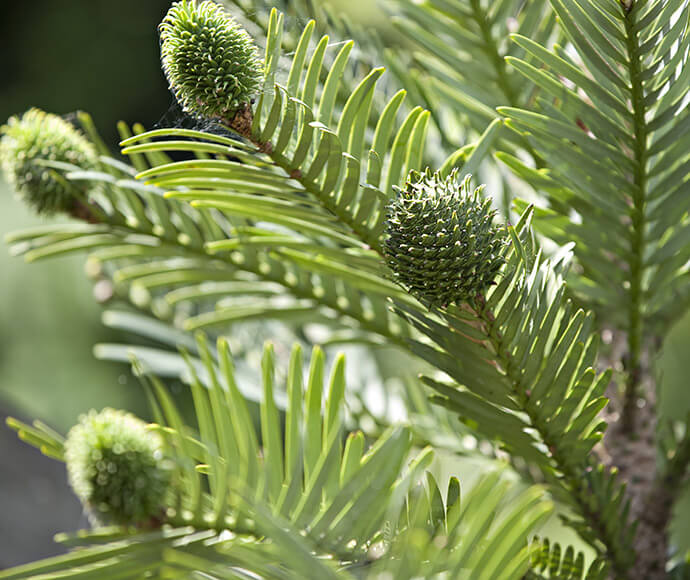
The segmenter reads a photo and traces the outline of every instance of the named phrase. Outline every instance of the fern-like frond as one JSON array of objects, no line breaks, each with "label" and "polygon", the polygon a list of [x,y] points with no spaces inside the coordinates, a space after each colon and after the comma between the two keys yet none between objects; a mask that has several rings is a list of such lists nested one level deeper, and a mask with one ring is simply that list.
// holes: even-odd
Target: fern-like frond
[{"label": "fern-like frond", "polygon": [[[384,295],[388,290],[399,290],[382,279],[361,273],[354,268],[375,272],[379,268],[375,258],[365,251],[345,250],[349,264],[336,272],[325,263],[320,269],[304,253],[317,251],[327,257],[341,250],[316,247],[309,237],[283,231],[268,231],[240,218],[225,218],[220,212],[162,198],[163,189],[133,181],[133,168],[104,155],[101,159],[102,170],[86,172],[75,166],[66,177],[76,184],[89,187],[94,209],[98,208],[98,223],[57,225],[35,228],[7,235],[13,252],[33,261],[74,252],[89,252],[93,263],[111,280],[121,296],[184,329],[208,327],[226,328],[233,323],[262,318],[293,321],[314,320],[315,314],[335,330],[348,330],[347,339],[374,343],[382,337],[399,341],[403,328],[387,308]],[[158,152],[146,155],[132,155],[133,165],[142,171],[151,170],[151,164],[170,162]],[[291,264],[273,250],[277,244],[296,256]],[[200,159],[196,163],[233,164],[229,161]],[[378,292],[366,296],[357,286],[367,289],[377,288]],[[189,130],[178,130],[181,136],[190,136]],[[120,126],[124,136],[130,134],[126,127]],[[246,297],[255,298],[250,306],[246,302]],[[214,136],[215,141],[225,141],[224,137]],[[318,227],[318,233],[330,230]]]},{"label": "fern-like frond", "polygon": [[[169,194],[196,201],[199,207],[221,207],[228,212],[269,221],[329,238],[336,243],[359,247],[363,244],[379,250],[383,225],[384,207],[393,190],[412,169],[420,169],[429,114],[418,108],[409,113],[402,124],[397,125],[396,116],[404,98],[404,91],[395,95],[378,121],[374,135],[367,132],[371,103],[382,69],[374,69],[356,87],[341,112],[334,110],[334,100],[353,45],[348,43],[341,47],[320,96],[316,89],[329,39],[322,37],[315,45],[310,44],[313,28],[312,22],[305,29],[284,86],[274,84],[281,52],[283,17],[273,12],[267,45],[265,90],[254,109],[250,148],[240,141],[210,144],[162,141],[134,144],[146,139],[177,136],[174,131],[161,130],[126,140],[124,153],[176,150],[215,153],[237,158],[243,162],[205,168],[214,170],[209,176],[217,181],[201,180],[202,172],[197,170],[198,180],[190,184],[179,171],[186,167],[171,163],[141,176],[153,184],[164,184],[165,188],[186,187],[192,191]],[[293,200],[305,197],[304,207],[292,208],[292,214],[278,202],[286,197]],[[250,174],[252,179],[251,191],[238,190],[236,182],[246,180]],[[254,203],[251,207],[232,195],[254,194]],[[262,207],[250,211],[255,204]]]},{"label": "fern-like frond", "polygon": [[[548,511],[536,488],[517,495],[508,492],[510,485],[498,471],[483,477],[461,501],[458,479],[451,478],[447,492],[442,494],[433,477],[427,473],[427,478],[409,493],[399,517],[387,520],[386,525],[372,540],[367,561],[344,563],[341,571],[343,577],[371,579],[390,577],[403,580],[416,578],[469,577],[488,580],[498,579],[521,578],[528,568],[532,549],[524,544],[524,531],[541,521]],[[287,561],[295,535],[291,533],[275,540],[279,561]],[[297,572],[309,577],[309,565],[306,560]],[[277,522],[269,526],[273,530],[282,528]],[[274,540],[270,529],[265,535]]]},{"label": "fern-like frond", "polygon": [[[201,360],[211,380],[211,389],[202,388],[195,365],[189,362],[188,371],[192,377],[191,387],[197,423],[193,430],[185,425],[170,395],[161,382],[135,362],[135,368],[146,385],[158,425],[154,426],[168,442],[176,462],[176,497],[169,506],[164,522],[181,530],[185,545],[212,540],[223,543],[217,535],[228,529],[237,534],[257,536],[255,521],[247,518],[246,502],[258,502],[275,516],[283,517],[299,530],[309,529],[323,553],[336,553],[353,540],[369,538],[364,531],[373,532],[385,516],[405,460],[410,452],[410,433],[404,428],[392,429],[369,449],[361,432],[342,439],[342,419],[344,396],[344,358],[336,362],[324,397],[325,361],[322,351],[315,349],[305,383],[300,348],[293,350],[287,381],[288,401],[283,428],[274,396],[274,368],[272,348],[267,346],[263,362],[263,394],[260,428],[256,430],[245,399],[238,389],[227,342],[221,339],[218,344],[219,367],[214,362],[210,347],[200,334],[198,338]],[[136,535],[120,543],[92,549],[92,558],[80,550],[67,557],[20,570],[19,574],[71,568],[88,563],[98,566],[107,565],[117,549],[116,569],[120,574],[137,564],[144,571],[163,564],[168,535],[156,536],[153,545]],[[32,427],[11,421],[24,439],[60,458],[62,441],[41,424]],[[408,476],[414,481],[432,458],[428,450],[414,464]],[[349,546],[348,557],[355,557],[362,545]],[[137,550],[129,544],[140,545],[150,562]]]},{"label": "fern-like frond", "polygon": [[[286,17],[286,25],[280,40],[286,56],[293,53],[299,44],[301,30],[311,19],[315,21],[314,33],[320,36],[328,35],[330,45],[338,46],[354,40],[347,64],[343,69],[339,89],[336,94],[336,108],[342,110],[363,77],[382,64],[389,70],[379,81],[371,102],[372,115],[369,120],[369,130],[373,133],[376,128],[376,122],[385,109],[390,98],[402,88],[406,91],[407,97],[401,108],[406,111],[418,106],[428,109],[434,115],[432,106],[435,102],[426,85],[426,79],[399,56],[406,52],[401,42],[394,48],[386,48],[376,25],[354,15],[351,19],[346,12],[326,3],[312,2],[308,0],[271,2],[264,0],[229,0],[224,3],[230,5],[230,12],[237,15],[254,34],[262,46],[269,30],[272,9],[276,9]],[[438,166],[454,147],[449,145],[448,132],[437,117],[435,124],[442,138],[442,144],[435,143],[439,140],[434,138],[424,153],[428,165]],[[337,56],[337,51],[324,53],[324,66],[320,74],[321,83],[325,82]],[[290,69],[290,61],[287,56],[281,59],[279,66],[286,72]],[[378,13],[375,6],[371,12]]]},{"label": "fern-like frond", "polygon": [[[551,207],[540,212],[536,227],[557,241],[576,241],[575,252],[582,269],[571,283],[576,293],[597,310],[602,319],[628,332],[631,374],[637,373],[644,327],[659,335],[687,308],[690,287],[687,282],[688,232],[687,216],[681,201],[688,190],[687,165],[689,161],[687,143],[690,110],[687,106],[689,69],[687,63],[690,38],[690,7],[685,0],[594,2],[587,0],[552,0],[552,5],[569,45],[549,50],[536,41],[518,33],[513,41],[525,52],[527,58],[508,58],[512,67],[543,90],[538,112],[512,108],[499,109],[515,128],[529,133],[532,145],[545,160],[549,170],[534,170],[508,154],[501,156],[519,175],[547,194]],[[580,218],[571,219],[573,209]]]},{"label": "fern-like frond", "polygon": [[[534,86],[522,79],[505,64],[504,56],[521,53],[521,49],[509,43],[509,34],[515,31],[544,43],[551,38],[554,30],[555,16],[546,1],[528,2],[515,1],[487,2],[480,0],[430,0],[422,3],[409,0],[394,0],[389,3],[394,14],[394,22],[402,33],[416,43],[415,61],[424,71],[430,83],[429,92],[438,95],[452,115],[464,119],[459,123],[468,127],[469,133],[464,136],[471,139],[482,132],[492,120],[499,118],[496,107],[508,104],[512,106],[525,106],[535,98]],[[444,122],[443,126],[450,127],[452,123]]]},{"label": "fern-like frond", "polygon": [[[256,108],[248,141],[235,137],[180,129],[159,131],[133,137],[122,127],[127,143],[137,142],[125,150],[148,184],[132,181],[131,168],[104,157],[105,170],[85,172],[73,166],[67,178],[98,186],[102,193],[92,195],[98,206],[97,224],[76,231],[59,229],[21,233],[9,239],[31,260],[67,252],[100,248],[96,257],[102,261],[118,261],[114,281],[135,286],[134,296],[145,304],[152,290],[169,292],[172,303],[185,300],[219,306],[211,311],[205,308],[183,323],[190,329],[263,317],[298,319],[319,305],[323,320],[337,326],[353,317],[361,322],[362,336],[377,334],[399,342],[404,330],[386,308],[385,296],[406,296],[382,276],[379,256],[385,205],[395,186],[410,169],[420,167],[428,114],[417,107],[399,125],[396,118],[405,94],[401,91],[393,97],[378,120],[373,134],[369,132],[370,108],[381,69],[373,70],[356,88],[341,111],[335,105],[353,43],[341,46],[321,88],[325,54],[332,51],[327,38],[310,44],[314,23],[306,25],[283,89],[272,82],[280,73],[282,18],[274,10],[268,40],[265,90]],[[270,283],[255,286],[262,299],[248,308],[241,304],[215,303],[214,298],[257,279]],[[172,163],[164,151],[187,151],[194,159]],[[291,299],[283,302],[270,294],[276,283],[287,289]],[[165,189],[173,196],[193,201],[193,206],[160,198]],[[279,229],[259,227],[264,222],[272,222]],[[147,142],[162,135],[173,140]]]},{"label": "fern-like frond", "polygon": [[[331,47],[326,36],[312,44],[314,22],[306,25],[282,89],[272,82],[280,74],[282,19],[274,10],[270,21],[265,90],[256,108],[248,142],[223,130],[221,134],[178,129],[133,136],[126,126],[119,127],[127,143],[138,143],[126,149],[134,167],[149,183],[133,180],[133,169],[103,154],[98,171],[69,167],[65,178],[89,191],[93,201],[89,225],[34,230],[9,236],[15,251],[33,260],[80,250],[94,251],[93,258],[107,265],[116,287],[129,288],[131,301],[188,329],[226,327],[235,322],[267,318],[300,322],[315,315],[336,330],[353,330],[347,337],[373,343],[381,338],[401,344],[406,329],[387,308],[386,297],[412,300],[385,278],[379,255],[386,202],[404,175],[420,166],[428,114],[417,107],[399,124],[397,118],[405,93],[396,93],[370,132],[370,107],[382,69],[375,69],[363,79],[340,111],[336,103],[353,44]],[[164,151],[187,151],[193,159],[173,163]],[[100,142],[87,116],[81,119],[93,141]],[[164,190],[194,205],[161,198]],[[255,299],[251,305],[232,297],[242,294]],[[325,54],[335,53],[333,66],[326,68]]]},{"label": "fern-like frond", "polygon": [[468,307],[451,307],[426,313],[401,305],[397,306],[415,328],[431,340],[433,344],[411,339],[411,350],[454,380],[450,384],[441,377],[427,376],[424,381],[438,392],[435,401],[456,412],[473,427],[492,440],[498,440],[507,451],[537,465],[552,486],[556,496],[571,505],[578,517],[567,521],[623,574],[631,564],[631,542],[634,529],[627,520],[628,502],[614,476],[591,459],[592,449],[601,438],[605,423],[596,418],[607,402],[603,395],[610,380],[610,372],[597,375],[594,369],[598,346],[592,315],[576,309],[565,295],[563,277],[568,262],[568,251],[547,261],[536,248],[529,226],[530,211],[526,211],[516,228],[510,228],[512,244],[506,256],[507,263],[498,284]]},{"label": "fern-like frond", "polygon": [[547,539],[540,541],[536,538],[534,542],[535,549],[532,556],[532,567],[525,577],[528,580],[605,580],[608,576],[608,566],[604,560],[595,560],[586,566],[583,552],[576,553],[572,546],[568,546],[564,551],[558,543],[552,543]]},{"label": "fern-like frond", "polygon": [[[294,287],[309,282],[295,273],[335,278],[372,298],[395,295],[404,300],[404,294],[384,278],[380,257],[385,207],[395,187],[410,170],[421,167],[428,113],[416,108],[398,125],[396,118],[405,94],[400,92],[390,100],[372,135],[367,131],[371,103],[382,68],[371,71],[354,91],[341,112],[334,109],[334,101],[352,44],[342,46],[320,94],[317,88],[328,38],[310,44],[314,23],[306,26],[283,88],[274,84],[281,52],[282,18],[274,11],[267,45],[265,90],[254,109],[252,127],[245,136],[251,141],[182,130],[159,130],[124,140],[126,155],[154,154],[165,151],[183,151],[198,156],[213,154],[216,159],[199,159],[153,166],[139,175],[150,185],[167,190],[167,196],[190,201],[193,207],[219,210],[234,218],[273,224],[279,228],[239,227],[237,239],[221,240],[205,245],[209,253],[237,255],[238,251],[271,250],[284,270],[292,270]],[[375,306],[370,320],[385,321],[391,317]],[[224,321],[221,314],[215,313],[200,322]],[[327,287],[315,292],[326,296]],[[358,308],[362,300],[359,296],[353,307]],[[193,142],[178,137],[197,137]],[[387,334],[393,335],[390,322]]]},{"label": "fern-like frond", "polygon": [[[483,478],[461,502],[459,483],[452,478],[445,499],[431,475],[417,485],[433,455],[425,449],[406,468],[411,440],[405,427],[391,429],[370,447],[360,432],[343,439],[344,358],[336,360],[325,395],[325,366],[322,351],[314,350],[305,382],[301,349],[293,350],[287,380],[287,407],[282,421],[274,397],[274,368],[272,347],[267,345],[262,366],[264,396],[260,411],[260,426],[255,428],[245,400],[238,388],[227,343],[221,338],[217,345],[218,366],[214,363],[210,345],[202,335],[197,335],[201,359],[212,385],[208,390],[198,381],[196,365],[188,364],[196,419],[195,428],[187,427],[164,385],[135,362],[135,369],[147,387],[156,423],[151,426],[166,439],[176,465],[175,492],[163,520],[171,527],[156,533],[121,529],[99,529],[61,538],[66,545],[80,548],[66,555],[0,573],[1,578],[32,577],[48,573],[61,573],[63,578],[97,573],[107,578],[148,573],[196,572],[233,578],[254,572],[265,578],[337,578],[372,577],[394,572],[396,578],[429,577],[437,573],[470,570],[480,578],[517,578],[526,572],[530,562],[529,534],[552,510],[538,487],[513,495],[510,484],[498,471]],[[30,427],[15,421],[11,423],[23,438],[59,458],[62,443],[60,437],[41,425]],[[329,562],[340,562],[339,570]]]}]

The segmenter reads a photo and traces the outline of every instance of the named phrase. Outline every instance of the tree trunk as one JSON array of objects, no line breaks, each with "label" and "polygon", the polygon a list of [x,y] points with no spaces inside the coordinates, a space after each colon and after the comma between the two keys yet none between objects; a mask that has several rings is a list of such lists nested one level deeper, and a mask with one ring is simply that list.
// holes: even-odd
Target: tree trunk
[{"label": "tree trunk", "polygon": [[649,356],[641,371],[634,416],[627,426],[621,419],[623,399],[618,393],[611,393],[607,419],[609,424],[604,441],[602,457],[607,466],[618,469],[620,478],[627,484],[627,495],[630,500],[630,521],[637,524],[634,546],[636,554],[636,562],[629,574],[631,579],[650,580],[660,580],[666,577],[665,567],[668,555],[668,531],[674,497],[674,492],[658,471],[657,448],[656,384],[648,364]]}]

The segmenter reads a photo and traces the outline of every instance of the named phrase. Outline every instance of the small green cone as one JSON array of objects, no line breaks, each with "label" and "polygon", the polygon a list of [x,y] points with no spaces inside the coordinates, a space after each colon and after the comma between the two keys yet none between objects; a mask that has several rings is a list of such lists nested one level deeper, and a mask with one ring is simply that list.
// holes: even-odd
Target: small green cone
[{"label": "small green cone", "polygon": [[159,435],[147,428],[147,424],[131,414],[122,411],[106,408],[100,412],[92,411],[81,417],[79,423],[70,430],[65,445],[65,457],[70,485],[98,525],[149,525],[152,520],[159,520],[163,515],[167,492],[170,484],[170,470],[163,453],[163,443]]},{"label": "small green cone", "polygon": [[14,116],[9,119],[6,125],[0,127],[0,165],[8,181],[18,194],[37,214],[52,215],[59,212],[71,213],[75,208],[77,201],[74,194],[79,190],[63,176],[66,170],[45,166],[42,162],[66,163],[77,166],[83,170],[93,169],[97,160],[97,154],[93,145],[75,128],[60,117],[35,108],[29,110],[20,117]]},{"label": "small green cone", "polygon": [[196,0],[183,0],[173,4],[160,26],[162,65],[170,86],[184,111],[192,115],[229,121],[246,109],[262,83],[262,65],[252,38],[239,24],[219,6],[209,0],[197,4]]},{"label": "small green cone", "polygon": [[503,263],[502,249],[506,242],[505,228],[494,224],[495,211],[491,207],[491,200],[482,198],[480,188],[470,191],[469,177],[458,183],[456,172],[446,179],[428,171],[423,174],[412,172],[403,190],[399,188],[397,198],[389,204],[384,251],[387,261],[397,281],[415,295],[436,306],[442,306],[469,301],[486,290],[494,281]]}]

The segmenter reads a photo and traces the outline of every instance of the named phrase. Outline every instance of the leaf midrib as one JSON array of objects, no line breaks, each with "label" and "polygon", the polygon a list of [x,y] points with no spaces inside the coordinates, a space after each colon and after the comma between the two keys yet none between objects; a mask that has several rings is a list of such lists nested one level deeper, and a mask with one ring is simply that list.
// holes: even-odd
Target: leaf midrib
[{"label": "leaf midrib", "polygon": [[626,398],[623,416],[624,427],[629,430],[633,427],[643,336],[643,292],[644,258],[647,242],[645,235],[647,192],[648,177],[646,167],[648,154],[647,143],[648,129],[645,117],[646,112],[638,35],[634,19],[634,3],[629,10],[623,8],[630,83],[630,95],[632,111],[632,126],[634,137],[634,163],[632,199],[633,205],[631,216],[632,223],[631,258],[629,263],[630,277],[628,324],[629,373],[626,388]]}]

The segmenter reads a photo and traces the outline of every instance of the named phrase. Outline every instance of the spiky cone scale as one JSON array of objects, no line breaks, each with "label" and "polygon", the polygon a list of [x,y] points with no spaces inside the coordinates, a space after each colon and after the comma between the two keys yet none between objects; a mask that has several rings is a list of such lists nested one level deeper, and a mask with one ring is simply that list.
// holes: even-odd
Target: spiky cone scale
[{"label": "spiky cone scale", "polygon": [[398,189],[398,194],[388,207],[384,251],[387,263],[397,280],[412,293],[433,305],[440,306],[471,301],[493,283],[504,261],[502,250],[506,242],[505,228],[494,223],[495,211],[491,207],[491,201],[482,197],[480,187],[471,192],[469,177],[459,183],[455,172],[445,179],[428,171],[422,175],[413,171],[403,189]]},{"label": "spiky cone scale", "polygon": [[158,434],[148,429],[147,424],[133,415],[122,411],[106,408],[100,412],[92,411],[81,417],[79,423],[70,430],[65,443],[65,458],[70,485],[97,525],[133,525],[150,528],[152,522],[160,522],[162,516],[171,479],[171,473],[163,451],[163,442]]},{"label": "spiky cone scale", "polygon": [[257,49],[251,37],[223,8],[208,0],[197,4],[196,0],[183,0],[173,4],[160,25],[162,66],[171,88],[184,111],[195,116],[219,119],[229,124],[236,118],[245,116],[253,97],[258,91],[263,80],[262,65]]},{"label": "spiky cone scale", "polygon": [[0,130],[0,165],[8,181],[19,197],[25,201],[37,214],[52,215],[59,212],[73,213],[79,210],[81,202],[78,198],[79,190],[64,177],[62,170],[42,165],[41,161],[66,163],[77,166],[83,170],[93,169],[97,162],[97,154],[94,146],[83,134],[59,116],[33,108],[20,116],[12,116]]}]

